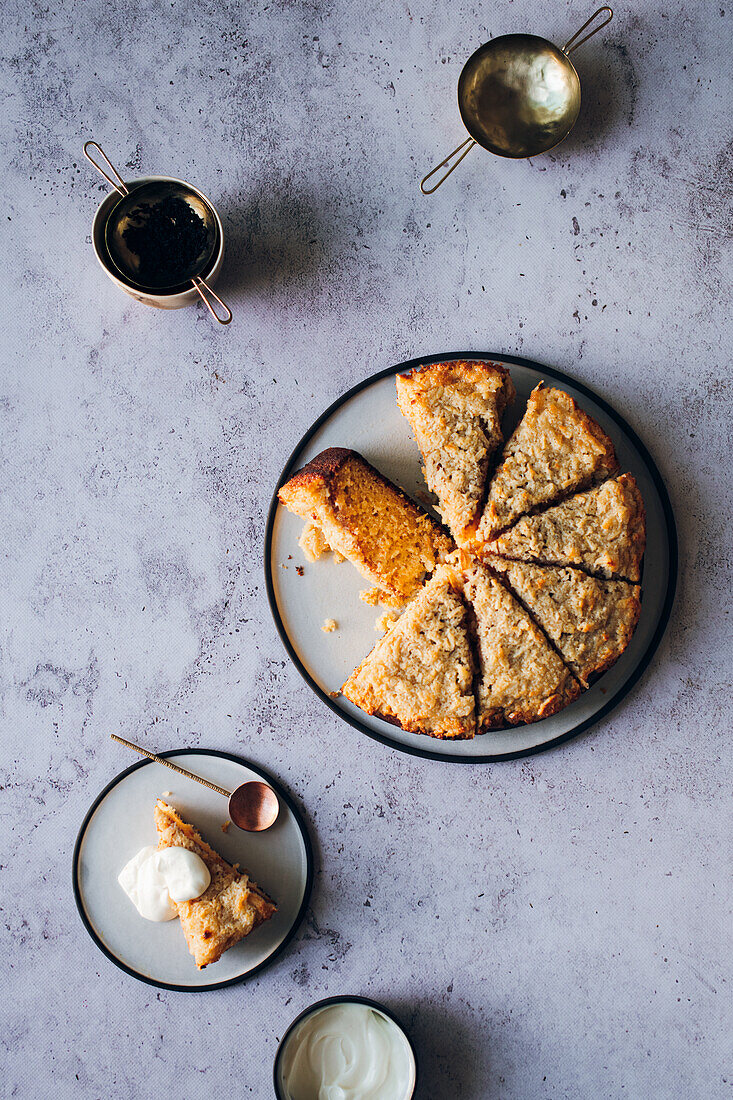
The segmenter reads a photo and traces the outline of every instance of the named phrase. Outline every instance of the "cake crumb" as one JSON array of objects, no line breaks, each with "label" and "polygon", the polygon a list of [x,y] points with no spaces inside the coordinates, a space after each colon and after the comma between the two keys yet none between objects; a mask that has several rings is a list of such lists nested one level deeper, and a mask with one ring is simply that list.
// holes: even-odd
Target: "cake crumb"
[{"label": "cake crumb", "polygon": [[359,591],[359,599],[366,604],[371,606],[375,606],[380,602],[381,590],[377,587],[372,588]]},{"label": "cake crumb", "polygon": [[328,693],[330,698],[335,700],[336,699],[340,697],[341,693],[341,692],[337,690],[338,691],[332,691]]},{"label": "cake crumb", "polygon": [[381,633],[385,633],[396,620],[400,617],[399,613],[393,610],[387,610],[376,620],[375,627],[375,631]]},{"label": "cake crumb", "polygon": [[227,833],[231,824],[231,820],[227,820],[221,824],[221,829],[223,833]]},{"label": "cake crumb", "polygon": [[337,550],[333,550],[333,560],[336,564],[340,564],[346,560],[346,557]]},{"label": "cake crumb", "polygon": [[322,554],[330,549],[329,545],[325,538],[321,529],[315,523],[309,522],[305,524],[299,540],[299,545],[303,551],[308,562],[315,562]]},{"label": "cake crumb", "polygon": [[326,618],[321,628],[323,632],[328,633],[332,632],[336,630],[338,626],[338,624],[336,620],[332,618]]},{"label": "cake crumb", "polygon": [[295,567],[297,575],[301,577],[304,575],[304,567],[299,565]]},{"label": "cake crumb", "polygon": [[162,797],[171,797],[173,793],[172,791],[168,790],[162,792]]}]

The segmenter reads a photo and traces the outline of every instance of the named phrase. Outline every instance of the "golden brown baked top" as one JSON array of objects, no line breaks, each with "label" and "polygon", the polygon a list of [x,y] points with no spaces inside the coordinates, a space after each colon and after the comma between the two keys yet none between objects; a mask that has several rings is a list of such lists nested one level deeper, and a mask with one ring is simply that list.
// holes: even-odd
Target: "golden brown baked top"
[{"label": "golden brown baked top", "polygon": [[561,659],[521,605],[501,582],[484,566],[476,565],[465,571],[465,594],[471,603],[475,620],[479,665],[477,696],[477,723],[479,728],[488,729],[533,722],[554,714],[576,698],[580,691],[580,687]]},{"label": "golden brown baked top", "polygon": [[397,376],[396,382],[398,406],[410,423],[423,458],[427,485],[438,496],[440,513],[459,545],[469,541],[475,532],[485,497],[485,487],[491,457],[503,441],[501,418],[506,407],[515,397],[514,386],[506,369],[490,362],[458,360],[427,365]]},{"label": "golden brown baked top", "polygon": [[551,567],[492,558],[491,565],[503,578],[557,648],[565,661],[584,686],[612,665],[627,647],[637,624],[640,612],[640,588],[624,581],[599,579],[573,567]]},{"label": "golden brown baked top", "polygon": [[342,694],[368,714],[376,715],[412,732],[428,734],[438,738],[471,738],[475,731],[473,680],[474,668],[468,634],[468,617],[460,592],[455,589],[453,571],[442,565],[342,687]]},{"label": "golden brown baked top", "polygon": [[541,383],[531,393],[524,416],[504,449],[501,462],[490,484],[488,499],[478,530],[479,542],[491,541],[521,516],[560,501],[572,493],[603,481],[618,470],[613,443],[595,421],[579,408],[571,396],[553,387],[546,387]]},{"label": "golden brown baked top", "polygon": [[535,389],[490,481],[492,454],[502,441],[500,417],[515,393],[506,369],[491,363],[467,360],[432,364],[397,377],[397,404],[410,423],[423,456],[428,484],[440,500],[440,511],[454,533],[458,547],[430,517],[355,452],[339,447],[324,451],[280,489],[280,501],[308,521],[300,544],[313,559],[329,547],[349,558],[378,587],[380,602],[407,607],[395,624],[379,624],[388,631],[344,684],[342,694],[361,709],[411,731],[441,738],[471,737],[486,730],[538,721],[559,712],[626,650],[640,614],[639,578],[645,545],[645,513],[641,495],[632,474],[619,475],[612,441],[566,392],[541,384]]},{"label": "golden brown baked top", "polygon": [[356,452],[343,448],[330,448],[320,453],[279,489],[278,498],[287,508],[308,521],[302,544],[312,559],[328,547],[348,558],[362,574],[384,592],[384,602],[401,607],[418,592],[426,577],[454,547],[448,533],[412,500]]},{"label": "golden brown baked top", "polygon": [[486,549],[512,559],[551,565],[567,565],[581,567],[591,573],[609,579],[617,577],[638,583],[646,539],[645,510],[640,492],[632,475],[627,473],[579,494],[535,516],[524,516],[511,528],[493,542],[487,544]]},{"label": "golden brown baked top", "polygon": [[204,861],[211,875],[209,887],[199,898],[176,905],[187,944],[199,970],[217,961],[225,951],[246,936],[258,925],[272,916],[276,910],[276,906],[247,875],[228,863],[204,841],[196,829],[183,821],[177,811],[163,800],[158,798],[155,807],[155,822],[159,837],[158,848],[182,847],[194,852]]}]

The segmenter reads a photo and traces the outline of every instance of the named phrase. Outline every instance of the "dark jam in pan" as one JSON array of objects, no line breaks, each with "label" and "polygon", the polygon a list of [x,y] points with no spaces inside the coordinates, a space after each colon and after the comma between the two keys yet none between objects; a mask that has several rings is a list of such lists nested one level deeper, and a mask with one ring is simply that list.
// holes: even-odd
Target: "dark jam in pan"
[{"label": "dark jam in pan", "polygon": [[142,284],[161,288],[174,285],[190,278],[199,256],[205,251],[207,243],[207,229],[203,220],[189,204],[178,196],[172,195],[152,204],[141,203],[129,216],[136,222],[125,229],[122,235],[128,250],[139,258],[137,277]]}]

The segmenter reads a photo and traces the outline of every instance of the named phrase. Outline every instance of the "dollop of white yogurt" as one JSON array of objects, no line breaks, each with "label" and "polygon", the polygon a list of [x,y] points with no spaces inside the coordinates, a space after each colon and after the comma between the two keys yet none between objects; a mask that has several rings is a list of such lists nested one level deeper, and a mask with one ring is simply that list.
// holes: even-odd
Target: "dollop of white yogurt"
[{"label": "dollop of white yogurt", "polygon": [[299,1023],[287,1039],[281,1062],[280,1084],[288,1100],[405,1100],[412,1095],[415,1079],[415,1061],[405,1035],[392,1020],[369,1006],[357,1003],[328,1005],[314,1012]]},{"label": "dollop of white yogurt", "polygon": [[142,849],[127,863],[118,876],[118,882],[136,907],[140,915],[148,920],[157,922],[171,920],[177,916],[177,910],[174,904],[192,900],[200,896],[209,886],[211,877],[207,866],[197,854],[181,847],[171,847],[160,850],[149,846]]}]

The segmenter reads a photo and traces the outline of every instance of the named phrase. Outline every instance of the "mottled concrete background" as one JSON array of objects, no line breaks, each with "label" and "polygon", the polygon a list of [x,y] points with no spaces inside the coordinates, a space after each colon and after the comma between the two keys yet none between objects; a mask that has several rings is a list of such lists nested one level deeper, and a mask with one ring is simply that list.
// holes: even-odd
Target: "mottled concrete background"
[{"label": "mottled concrete background", "polygon": [[[0,530],[2,534],[2,776],[3,1093],[20,1097],[268,1096],[275,1045],[292,1017],[315,998],[350,991],[383,999],[404,1017],[417,1042],[424,1100],[623,1097],[706,1098],[730,1095],[729,1037],[731,630],[731,445],[729,143],[730,13],[716,2],[627,2],[609,28],[576,54],[586,97],[577,129],[561,148],[533,162],[507,163],[476,150],[433,198],[422,197],[417,180],[462,138],[454,87],[466,56],[492,34],[529,29],[562,42],[591,11],[572,2],[256,2],[8,2],[2,24],[3,253]],[[569,371],[615,405],[648,444],[667,481],[681,533],[681,583],[671,625],[653,664],[620,708],[586,735],[554,752],[501,766],[454,767],[400,756],[350,729],[317,703],[288,661],[267,611],[261,563],[265,511],[282,462],[316,414],[346,388],[374,371],[412,356],[472,347],[527,355]],[[287,953],[249,985],[197,996],[158,992],[118,972],[85,935],[70,890],[70,852],[85,809],[127,758],[106,739],[112,730],[163,748],[192,744],[240,751],[279,774],[303,805],[315,836],[317,873],[311,911]],[[90,249],[90,221],[105,188],[80,155],[85,138],[96,137],[127,172],[187,176],[219,204],[230,247],[220,287],[237,314],[229,331],[216,330],[202,307],[165,315],[129,301],[101,273]]]}]

